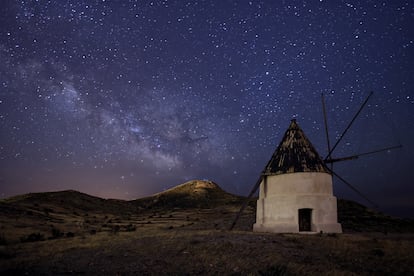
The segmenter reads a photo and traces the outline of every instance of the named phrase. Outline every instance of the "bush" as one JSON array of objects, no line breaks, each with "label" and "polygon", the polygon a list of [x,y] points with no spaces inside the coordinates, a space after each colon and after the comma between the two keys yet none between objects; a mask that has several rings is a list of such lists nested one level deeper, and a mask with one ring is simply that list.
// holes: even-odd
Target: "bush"
[{"label": "bush", "polygon": [[45,213],[46,214],[54,212],[54,210],[50,208],[44,208],[43,210]]},{"label": "bush", "polygon": [[262,276],[274,275],[277,276],[286,275],[287,267],[284,265],[273,265],[269,267],[264,271],[259,271],[258,274]]},{"label": "bush", "polygon": [[0,233],[0,245],[7,245],[7,242],[5,237],[4,234]]},{"label": "bush", "polygon": [[56,228],[53,227],[52,230],[52,239],[56,239],[64,236],[64,233],[60,230]]},{"label": "bush", "polygon": [[136,231],[136,226],[132,224],[129,224],[125,226],[125,231],[130,232]]},{"label": "bush", "polygon": [[[5,259],[11,259],[15,257],[15,253],[13,253],[9,250],[6,249],[6,247],[0,247],[0,260]],[[10,274],[10,276],[12,271],[8,271],[6,270],[7,272],[5,273],[9,272]]]},{"label": "bush", "polygon": [[116,225],[112,226],[112,232],[113,234],[117,234],[120,230],[120,226],[119,225]]},{"label": "bush", "polygon": [[21,242],[28,242],[43,241],[44,239],[44,235],[43,235],[39,233],[31,233],[31,234],[25,237],[20,238]]},{"label": "bush", "polygon": [[382,257],[386,254],[385,253],[382,249],[378,248],[374,248],[371,252],[374,256]]}]

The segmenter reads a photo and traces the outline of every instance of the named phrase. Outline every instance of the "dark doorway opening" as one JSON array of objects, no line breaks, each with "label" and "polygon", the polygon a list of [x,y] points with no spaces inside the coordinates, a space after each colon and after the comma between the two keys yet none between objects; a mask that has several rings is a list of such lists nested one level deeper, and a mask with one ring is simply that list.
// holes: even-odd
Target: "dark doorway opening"
[{"label": "dark doorway opening", "polygon": [[302,209],[299,209],[299,231],[311,231],[311,223],[312,209],[306,208]]}]

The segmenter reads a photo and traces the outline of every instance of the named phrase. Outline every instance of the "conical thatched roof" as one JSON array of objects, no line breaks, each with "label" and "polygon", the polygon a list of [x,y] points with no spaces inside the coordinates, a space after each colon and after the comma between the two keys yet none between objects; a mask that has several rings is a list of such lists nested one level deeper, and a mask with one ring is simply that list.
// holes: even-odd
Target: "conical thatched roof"
[{"label": "conical thatched roof", "polygon": [[266,167],[263,173],[265,175],[273,175],[298,172],[329,172],[323,161],[313,146],[297,123],[295,119],[293,119],[283,138]]}]

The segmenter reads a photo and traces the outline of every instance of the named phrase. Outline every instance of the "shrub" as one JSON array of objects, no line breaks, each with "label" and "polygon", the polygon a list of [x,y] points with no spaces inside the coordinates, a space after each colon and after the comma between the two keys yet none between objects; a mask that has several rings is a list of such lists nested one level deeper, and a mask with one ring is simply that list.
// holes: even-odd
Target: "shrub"
[{"label": "shrub", "polygon": [[136,226],[132,224],[129,224],[125,226],[125,231],[130,232],[136,231]]},{"label": "shrub", "polygon": [[5,234],[0,233],[0,245],[7,245],[7,241],[4,235]]},{"label": "shrub", "polygon": [[263,271],[259,271],[258,274],[262,276],[268,276],[272,275],[277,276],[286,275],[287,267],[284,265],[273,265],[267,268],[267,269]]},{"label": "shrub", "polygon": [[[3,259],[11,259],[15,257],[15,253],[13,253],[9,250],[8,250],[4,247],[5,248],[0,247],[0,260]],[[10,273],[13,271],[6,271]]]},{"label": "shrub", "polygon": [[374,248],[371,252],[374,256],[382,257],[386,254],[385,253],[382,249],[378,248]]},{"label": "shrub", "polygon": [[21,242],[28,242],[43,241],[44,239],[44,235],[43,235],[39,233],[32,233],[28,235],[28,236],[20,238]]},{"label": "shrub", "polygon": [[46,214],[54,212],[54,210],[50,208],[44,208],[43,210]]},{"label": "shrub", "polygon": [[114,225],[112,228],[112,232],[113,234],[117,234],[120,230],[120,226],[118,225]]},{"label": "shrub", "polygon": [[56,228],[53,227],[52,230],[52,238],[55,239],[59,238],[64,236],[64,233],[60,230]]}]

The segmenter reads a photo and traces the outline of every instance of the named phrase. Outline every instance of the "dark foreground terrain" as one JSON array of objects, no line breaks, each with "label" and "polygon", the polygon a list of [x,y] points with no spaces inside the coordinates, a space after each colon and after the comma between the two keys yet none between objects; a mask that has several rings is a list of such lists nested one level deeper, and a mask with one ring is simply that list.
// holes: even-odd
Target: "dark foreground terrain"
[{"label": "dark foreground terrain", "polygon": [[370,210],[363,206],[349,201],[338,201],[339,219],[344,229],[344,234],[326,234],[320,233],[311,235],[255,233],[251,231],[255,218],[255,203],[253,199],[233,231],[227,230],[244,199],[227,193],[211,182],[193,181],[154,196],[133,201],[106,200],[73,191],[24,195],[0,201],[0,275],[30,274],[145,274],[154,274],[281,275],[309,274],[360,275],[414,275],[414,225],[412,221],[393,218]]}]

